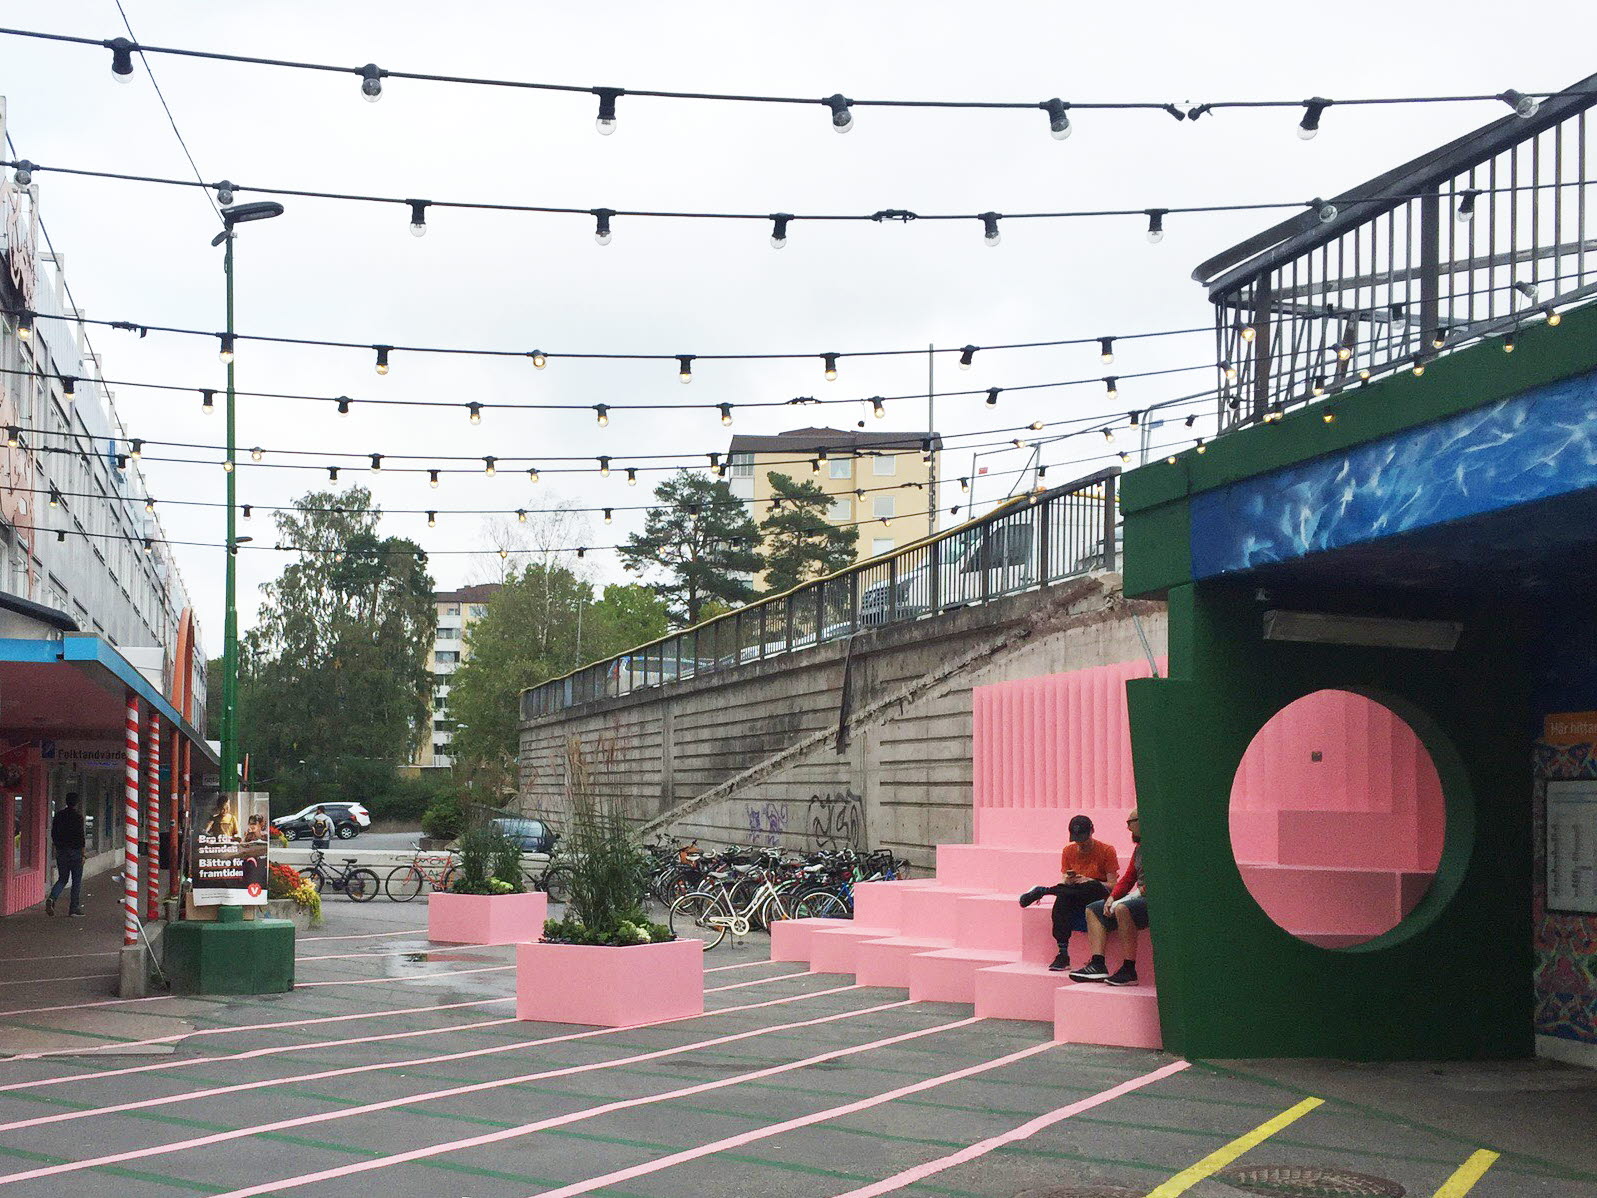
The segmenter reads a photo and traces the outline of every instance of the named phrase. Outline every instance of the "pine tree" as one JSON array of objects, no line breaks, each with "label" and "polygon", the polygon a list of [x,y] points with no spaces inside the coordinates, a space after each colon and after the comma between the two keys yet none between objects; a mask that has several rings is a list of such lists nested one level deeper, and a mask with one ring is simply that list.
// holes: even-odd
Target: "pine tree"
[{"label": "pine tree", "polygon": [[764,544],[762,556],[766,571],[765,587],[768,592],[780,592],[821,575],[830,574],[855,562],[859,528],[833,524],[828,517],[833,500],[813,481],[797,482],[788,475],[772,472],[767,475],[774,496],[767,516],[759,526]]},{"label": "pine tree", "polygon": [[685,470],[662,482],[654,491],[656,506],[648,512],[643,532],[631,534],[619,553],[624,566],[639,575],[662,574],[666,580],[655,585],[656,592],[666,601],[672,619],[682,626],[698,623],[707,600],[741,605],[754,596],[754,587],[740,575],[752,574],[762,567],[757,551],[758,529],[727,483]]}]

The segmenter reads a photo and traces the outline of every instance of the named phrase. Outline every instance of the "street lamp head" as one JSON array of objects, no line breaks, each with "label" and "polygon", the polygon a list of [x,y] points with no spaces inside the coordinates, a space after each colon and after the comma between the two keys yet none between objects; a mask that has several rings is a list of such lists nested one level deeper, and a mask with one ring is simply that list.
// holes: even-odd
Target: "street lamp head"
[{"label": "street lamp head", "polygon": [[272,201],[260,201],[224,207],[221,211],[224,222],[229,229],[240,223],[274,218],[283,214],[284,208],[282,204]]}]

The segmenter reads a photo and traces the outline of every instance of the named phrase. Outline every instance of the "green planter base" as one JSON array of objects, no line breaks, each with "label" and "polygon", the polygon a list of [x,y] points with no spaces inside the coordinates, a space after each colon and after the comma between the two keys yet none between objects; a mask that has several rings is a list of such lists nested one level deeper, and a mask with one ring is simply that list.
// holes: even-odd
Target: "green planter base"
[{"label": "green planter base", "polygon": [[295,926],[287,920],[259,919],[233,922],[184,921],[168,925],[163,940],[163,969],[175,994],[235,995],[281,993],[294,989]]}]

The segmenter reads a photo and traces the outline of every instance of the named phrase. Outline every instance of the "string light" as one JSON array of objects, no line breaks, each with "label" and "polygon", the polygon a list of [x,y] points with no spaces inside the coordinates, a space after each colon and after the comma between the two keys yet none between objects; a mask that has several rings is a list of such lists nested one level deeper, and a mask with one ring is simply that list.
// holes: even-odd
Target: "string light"
[{"label": "string light", "polygon": [[136,461],[142,456],[142,452],[144,441],[142,438],[132,438],[130,448],[130,457]]},{"label": "string light", "polygon": [[603,509],[603,522],[607,525],[612,524],[612,509],[607,507]]},{"label": "string light", "polygon": [[1458,223],[1467,224],[1471,222],[1474,215],[1476,199],[1480,193],[1479,189],[1470,188],[1461,192],[1455,218]]},{"label": "string light", "polygon": [[1504,337],[1502,347],[1504,352],[1508,354],[1513,353],[1516,347],[1516,337],[1514,333],[1510,333]]},{"label": "string light", "polygon": [[329,481],[334,482],[338,482],[339,471],[339,467],[327,467]]},{"label": "string light", "polygon": [[389,372],[389,356],[392,346],[373,346],[376,354],[375,370],[378,375],[386,376]]},{"label": "string light", "polygon": [[1157,244],[1164,239],[1163,220],[1169,209],[1147,209],[1146,213],[1148,220],[1146,238],[1149,243]]},{"label": "string light", "polygon": [[723,426],[729,426],[733,423],[732,410],[732,405],[729,403],[723,403],[719,405],[720,415],[720,421]]},{"label": "string light", "polygon": [[244,520],[250,520],[252,517],[252,505],[248,504],[244,504],[242,507],[242,516]]},{"label": "string light", "polygon": [[609,405],[601,403],[594,405],[598,427],[607,427],[609,423]]},{"label": "string light", "polygon": [[1540,100],[1514,89],[1509,89],[1495,97],[1510,107],[1519,118],[1528,119],[1536,114],[1540,107]]},{"label": "string light", "polygon": [[1422,377],[1425,371],[1425,366],[1423,357],[1418,354],[1414,354],[1412,360],[1412,372],[1415,377]]},{"label": "string light", "polygon": [[1106,398],[1112,401],[1117,398],[1118,392],[1118,376],[1108,376],[1103,379],[1105,387]]},{"label": "string light", "polygon": [[1195,452],[1199,455],[1203,455],[1206,451],[1207,447],[1203,438],[1197,438],[1195,444]]},{"label": "string light", "polygon": [[961,476],[959,480],[962,493],[969,493],[969,481],[968,477]]},{"label": "string light", "polygon": [[1227,381],[1232,382],[1236,381],[1237,377],[1237,371],[1234,365],[1228,360],[1223,360],[1221,364],[1221,369]]},{"label": "string light", "polygon": [[854,126],[851,108],[852,101],[848,99],[839,93],[826,98],[822,102],[830,108],[832,126],[835,132],[842,134],[850,132]]},{"label": "string light", "polygon": [[426,514],[427,520],[427,526],[431,528],[436,526],[436,512],[432,510],[428,510]]},{"label": "string light", "polygon": [[1111,336],[1099,338],[1100,352],[1100,360],[1103,365],[1113,364],[1115,358],[1113,346],[1115,338]]},{"label": "string light", "polygon": [[225,364],[233,363],[234,359],[235,333],[220,333],[219,338],[220,343],[219,360]]},{"label": "string light", "polygon": [[424,237],[427,231],[426,216],[426,211],[431,201],[411,199],[406,201],[411,210],[410,232],[416,238]]},{"label": "string light", "polygon": [[252,461],[259,462],[263,460],[264,452],[262,448],[258,446],[250,450]]},{"label": "string light", "polygon": [[382,455],[379,453],[374,453],[370,455],[370,468],[372,473],[380,472],[382,465]]},{"label": "string light", "polygon": [[1113,443],[1115,439],[1112,427],[1106,426],[1101,430],[1106,443]]},{"label": "string light", "polygon": [[997,387],[989,388],[985,402],[987,406],[996,406],[998,402],[998,397],[1002,389]]},{"label": "string light", "polygon": [[792,214],[784,213],[771,214],[773,226],[770,242],[772,248],[779,250],[786,247],[788,223],[793,219]]},{"label": "string light", "polygon": [[487,477],[494,477],[496,474],[496,465],[497,459],[493,456],[485,456],[484,459],[485,468],[484,472]]},{"label": "string light", "polygon": [[145,554],[148,555],[152,554],[153,550],[153,542],[151,538],[145,537],[143,540],[143,549]]},{"label": "string light", "polygon": [[878,396],[871,399],[873,417],[877,419],[882,419],[885,415],[885,406],[882,398]]},{"label": "string light", "polygon": [[695,355],[676,355],[679,363],[679,381],[684,384],[692,383],[692,365]]},{"label": "string light", "polygon": [[148,513],[153,513],[155,509],[155,504],[156,502],[154,498],[147,498],[144,505],[145,511]]},{"label": "string light", "polygon": [[594,238],[599,246],[607,246],[611,241],[612,237],[610,223],[611,217],[615,215],[614,209],[595,209],[590,212],[595,218],[596,222]]},{"label": "string light", "polygon": [[528,472],[529,483],[537,484],[540,480],[540,475],[538,470],[534,467],[529,467]]},{"label": "string light", "polygon": [[836,381],[838,376],[837,365],[838,353],[823,353],[822,357],[824,369],[824,376],[827,381]]},{"label": "string light", "polygon": [[1335,411],[1327,410],[1322,413],[1322,421],[1326,424],[1331,424],[1335,422],[1336,416],[1334,412]]},{"label": "string light", "polygon": [[1513,282],[1513,288],[1521,294],[1527,302],[1534,304],[1538,296],[1538,288],[1534,283],[1522,281]]},{"label": "string light", "polygon": [[206,415],[212,415],[215,409],[214,402],[215,391],[211,389],[201,389],[202,403],[202,413]]},{"label": "string light", "polygon": [[34,164],[25,159],[18,162],[14,170],[14,181],[17,187],[26,189],[31,183]]},{"label": "string light", "polygon": [[610,464],[611,458],[605,455],[601,455],[596,459],[599,463],[599,472],[601,477],[608,478],[610,473]]},{"label": "string light", "polygon": [[1131,427],[1139,427],[1141,415],[1141,410],[1135,410],[1128,413],[1128,419]]},{"label": "string light", "polygon": [[1546,324],[1551,327],[1558,327],[1562,321],[1562,314],[1550,304],[1545,308],[1546,318]]},{"label": "string light", "polygon": [[1311,387],[1311,392],[1314,398],[1319,398],[1325,394],[1325,386],[1323,376],[1316,376]]},{"label": "string light", "polygon": [[958,364],[961,369],[968,370],[972,367],[974,354],[978,351],[978,347],[971,345],[966,345],[961,349]]},{"label": "string light", "polygon": [[507,548],[500,548],[498,552],[501,560],[506,560],[510,554]]},{"label": "string light", "polygon": [[999,213],[989,211],[978,215],[984,226],[984,242],[989,247],[997,247],[1001,241],[1001,234],[998,227]]},{"label": "string light", "polygon": [[1329,107],[1333,101],[1320,97],[1315,97],[1304,101],[1304,114],[1299,124],[1297,135],[1301,140],[1312,140],[1319,131],[1321,116],[1325,108]]},{"label": "string light", "polygon": [[65,375],[61,377],[63,397],[70,402],[75,396],[76,376]]},{"label": "string light", "polygon": [[547,365],[547,357],[542,351],[534,350],[530,355],[532,363],[535,369],[543,370]]},{"label": "string light", "polygon": [[114,81],[124,84],[131,82],[133,72],[132,51],[133,44],[128,38],[118,37],[104,43],[112,52],[112,71]]},{"label": "string light", "polygon": [[626,482],[628,486],[637,486],[637,471],[635,467],[630,467],[626,469]]},{"label": "string light", "polygon": [[342,416],[348,416],[350,412],[350,406],[352,401],[346,396],[340,396],[337,401],[337,413]]},{"label": "string light", "polygon": [[27,342],[31,339],[33,331],[33,315],[28,312],[20,312],[17,319],[17,336],[20,341]]},{"label": "string light", "polygon": [[577,556],[580,560],[585,557],[586,547],[578,547],[577,552]]},{"label": "string light", "polygon": [[481,424],[481,418],[482,404],[476,401],[468,402],[468,419],[471,424],[476,425]]},{"label": "string light", "polygon": [[819,458],[811,460],[810,464],[812,474],[819,475],[821,471],[821,463]]},{"label": "string light", "polygon": [[609,136],[615,132],[617,120],[616,111],[616,99],[624,93],[624,89],[607,87],[594,87],[593,91],[599,98],[598,114],[596,120],[596,129],[601,136]]},{"label": "string light", "polygon": [[7,425],[7,432],[6,443],[8,448],[13,449],[19,448],[20,442],[20,429],[15,425]]},{"label": "string light", "polygon": [[216,197],[218,204],[224,207],[232,205],[236,198],[234,185],[229,180],[223,180],[216,185]]},{"label": "string light", "polygon": [[1175,455],[1171,455],[1166,458],[1167,464],[1171,465],[1175,465],[1177,462],[1177,458]]},{"label": "string light", "polygon": [[527,523],[527,512],[523,509],[517,509],[516,514],[519,523]]},{"label": "string light", "polygon": [[374,64],[368,63],[359,70],[362,77],[361,91],[364,98],[367,102],[374,103],[380,100],[382,95],[382,77],[387,73]]},{"label": "string light", "polygon": [[1038,107],[1047,112],[1051,136],[1058,141],[1068,139],[1073,131],[1068,114],[1069,105],[1057,97],[1039,103]]},{"label": "string light", "polygon": [[1252,325],[1245,324],[1239,327],[1238,333],[1242,341],[1249,343],[1253,342],[1256,336],[1256,331]]},{"label": "string light", "polygon": [[1184,427],[1190,428],[1195,425],[1197,418],[1197,414],[1190,414],[1185,418]]}]

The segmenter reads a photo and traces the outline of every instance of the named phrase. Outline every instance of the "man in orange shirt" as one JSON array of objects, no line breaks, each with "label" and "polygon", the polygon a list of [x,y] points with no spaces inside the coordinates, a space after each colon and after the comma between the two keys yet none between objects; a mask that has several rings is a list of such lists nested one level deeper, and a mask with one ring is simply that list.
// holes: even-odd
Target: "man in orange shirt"
[{"label": "man in orange shirt", "polygon": [[1019,897],[1020,906],[1028,907],[1046,895],[1053,895],[1052,930],[1059,952],[1049,969],[1058,973],[1069,969],[1068,942],[1076,918],[1092,903],[1107,897],[1118,876],[1118,857],[1113,846],[1093,839],[1094,824],[1085,814],[1071,818],[1068,828],[1070,840],[1061,853],[1061,883],[1050,887],[1036,886]]}]

